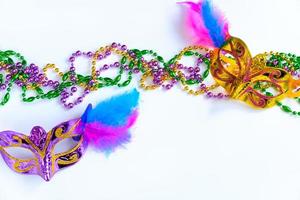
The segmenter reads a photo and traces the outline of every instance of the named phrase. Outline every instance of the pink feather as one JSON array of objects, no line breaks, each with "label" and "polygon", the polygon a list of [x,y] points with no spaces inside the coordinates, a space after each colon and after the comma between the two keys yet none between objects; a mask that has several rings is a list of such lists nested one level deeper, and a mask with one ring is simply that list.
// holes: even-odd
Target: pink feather
[{"label": "pink feather", "polygon": [[98,122],[86,123],[84,126],[84,131],[85,131],[84,135],[86,140],[95,147],[100,150],[103,151],[108,154],[114,151],[117,147],[122,146],[130,141],[131,137],[129,130],[134,124],[138,116],[138,113],[136,109],[128,118],[127,122],[125,125],[116,127],[114,126],[110,126],[102,124]]},{"label": "pink feather", "polygon": [[200,13],[201,11],[201,6],[198,4],[191,2],[180,2],[180,4],[184,4],[188,5],[188,8],[185,21],[186,21],[186,35],[191,38],[192,42],[197,45],[202,45],[206,47],[214,47],[214,44],[210,37],[209,31],[206,28],[204,24],[203,18],[202,18]]},{"label": "pink feather", "polygon": [[[180,4],[184,4],[188,6],[186,17],[186,33],[192,40],[193,44],[208,47],[217,48],[220,46],[216,46],[216,41],[220,44],[219,40],[225,40],[230,37],[228,29],[228,23],[223,14],[216,8],[210,4],[208,0],[201,0],[197,3],[191,2],[180,2]],[[204,8],[207,10],[203,10],[203,4],[207,5],[211,5]],[[217,22],[212,24],[213,21]],[[209,27],[206,26],[209,25]],[[205,15],[205,20],[204,18]]]}]

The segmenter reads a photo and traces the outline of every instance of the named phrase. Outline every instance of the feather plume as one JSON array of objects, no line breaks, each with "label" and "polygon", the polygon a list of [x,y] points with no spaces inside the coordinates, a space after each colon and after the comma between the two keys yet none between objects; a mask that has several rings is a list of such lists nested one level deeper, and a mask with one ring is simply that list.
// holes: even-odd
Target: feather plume
[{"label": "feather plume", "polygon": [[81,126],[84,132],[85,139],[91,144],[98,149],[108,154],[114,151],[117,147],[122,146],[130,141],[131,137],[129,130],[135,122],[137,118],[138,114],[137,109],[139,98],[139,94],[137,90],[132,90],[131,92],[118,96],[112,98],[100,103],[93,109],[91,105],[88,106],[85,112],[81,118]]},{"label": "feather plume", "polygon": [[198,3],[190,2],[182,2],[181,4],[188,5],[189,8],[187,12],[187,19],[186,17],[187,30],[192,38],[193,37],[195,44],[200,45],[216,48],[221,47],[230,36],[228,30],[228,23],[223,14],[216,8],[212,4],[209,0],[202,0]]}]

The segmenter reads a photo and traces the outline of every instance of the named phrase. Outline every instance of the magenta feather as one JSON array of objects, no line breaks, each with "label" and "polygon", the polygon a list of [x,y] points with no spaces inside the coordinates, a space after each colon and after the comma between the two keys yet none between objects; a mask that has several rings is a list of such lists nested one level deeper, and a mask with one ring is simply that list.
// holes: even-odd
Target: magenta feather
[{"label": "magenta feather", "polygon": [[182,2],[179,4],[184,4],[188,6],[186,21],[186,25],[187,34],[191,37],[194,44],[209,47],[218,48],[229,38],[228,23],[224,16],[218,9],[213,6],[209,0],[202,0],[198,3],[190,2]]},{"label": "magenta feather", "polygon": [[123,146],[130,141],[131,137],[129,130],[135,122],[138,116],[138,112],[134,111],[128,119],[126,124],[122,126],[118,127],[109,126],[107,125],[95,122],[86,124],[85,127],[85,138],[88,142],[101,151],[102,151],[108,154],[112,152],[118,147]]},{"label": "magenta feather", "polygon": [[117,148],[124,145],[130,141],[131,137],[129,130],[135,122],[138,116],[137,108],[139,100],[139,94],[137,90],[132,90],[131,92],[120,95],[99,103],[94,109],[90,104],[87,108],[85,112],[81,118],[81,123],[79,127],[83,132],[84,136],[88,143],[95,147],[97,149],[107,154],[111,153]]},{"label": "magenta feather", "polygon": [[199,13],[200,9],[200,8],[199,4],[196,4],[192,2],[182,2],[182,4],[186,4],[190,7],[187,11],[186,22],[186,34],[190,37],[194,44],[199,45],[207,46],[211,47],[214,46],[209,34],[208,30],[206,29],[204,24],[203,19]]}]

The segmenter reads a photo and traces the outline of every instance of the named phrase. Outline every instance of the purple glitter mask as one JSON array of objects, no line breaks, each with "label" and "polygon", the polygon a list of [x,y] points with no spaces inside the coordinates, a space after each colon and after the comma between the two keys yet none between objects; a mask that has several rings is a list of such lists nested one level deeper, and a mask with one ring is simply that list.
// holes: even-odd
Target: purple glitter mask
[{"label": "purple glitter mask", "polygon": [[[41,176],[44,180],[49,181],[55,173],[62,169],[70,166],[78,162],[84,153],[87,147],[87,142],[84,138],[81,128],[77,128],[80,124],[81,119],[75,119],[60,124],[47,133],[42,127],[37,126],[32,128],[30,136],[29,136],[11,131],[5,131],[0,133],[0,152],[7,165],[14,171],[22,174],[37,175]],[[20,159],[9,154],[6,149],[13,147],[20,147],[31,151],[34,155],[34,157],[29,159]],[[68,139],[72,139],[76,141],[76,145],[68,151],[55,154],[54,150],[55,146],[60,142]]]},{"label": "purple glitter mask", "polygon": [[[139,94],[136,90],[135,90],[99,103],[94,109],[89,105],[84,113],[80,118],[72,120],[59,124],[47,133],[42,127],[38,126],[32,128],[30,136],[12,131],[8,131],[0,132],[0,153],[8,166],[14,171],[22,174],[37,175],[41,176],[44,180],[48,181],[53,177],[55,173],[62,169],[70,166],[78,162],[85,152],[89,143],[97,149],[107,154],[111,153],[117,148],[127,143],[131,139],[129,129],[134,123],[137,117],[138,113],[136,108],[138,104]],[[10,151],[10,149],[22,148],[33,153],[32,157],[24,159],[19,155],[13,155]],[[56,151],[62,142],[70,140],[76,143],[74,146],[60,152]]]}]

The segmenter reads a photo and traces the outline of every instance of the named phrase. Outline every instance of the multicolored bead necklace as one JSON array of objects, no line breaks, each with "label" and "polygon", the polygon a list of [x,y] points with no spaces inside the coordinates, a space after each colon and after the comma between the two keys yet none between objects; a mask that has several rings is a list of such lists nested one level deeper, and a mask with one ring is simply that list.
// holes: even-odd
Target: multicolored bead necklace
[{"label": "multicolored bead necklace", "polygon": [[[185,48],[171,59],[165,62],[164,59],[152,50],[140,50],[136,49],[130,50],[124,45],[113,43],[111,45],[99,48],[97,52],[87,52],[77,51],[69,58],[70,66],[69,71],[63,73],[53,64],[48,64],[42,69],[33,63],[28,65],[26,59],[20,54],[12,50],[0,51],[0,90],[6,91],[0,105],[4,105],[9,101],[11,89],[13,85],[19,86],[22,90],[22,100],[27,103],[42,99],[49,99],[60,98],[60,102],[67,108],[70,109],[82,102],[85,96],[91,92],[102,88],[111,86],[124,87],[128,86],[132,80],[133,74],[142,74],[140,80],[140,87],[146,90],[152,90],[161,87],[167,90],[171,89],[176,84],[180,84],[184,91],[192,95],[206,94],[207,98],[214,98],[221,99],[230,97],[229,95],[221,92],[214,94],[212,91],[220,85],[216,84],[207,86],[204,82],[210,74],[211,50],[197,46],[193,46]],[[292,54],[270,52],[260,55],[267,58],[267,66],[286,70],[294,77],[300,77],[300,57]],[[77,73],[74,62],[79,57],[85,57],[91,60],[92,66],[91,75],[85,76]],[[96,65],[98,61],[106,59],[113,54],[120,55],[120,60],[111,64],[105,64],[97,69]],[[195,57],[195,66],[188,67],[179,62],[183,57]],[[115,77],[102,77],[101,73],[115,67],[120,70]],[[67,102],[68,98],[78,91],[78,87],[83,88],[84,93],[73,102]],[[61,80],[59,81],[52,80],[47,77],[48,70],[53,70]],[[291,110],[289,107],[279,102],[276,104],[281,107],[286,112],[300,115],[300,113]],[[36,96],[27,96],[28,90],[32,90],[36,92]],[[152,82],[148,85],[145,83],[148,78]],[[200,65],[204,65],[206,69],[203,72]],[[190,89],[190,86],[196,86],[196,90]],[[149,56],[153,57],[148,60],[144,58]],[[295,98],[299,101],[299,97]],[[125,80],[122,79],[126,76]]]},{"label": "multicolored bead necklace", "polygon": [[[216,49],[224,51],[224,45],[234,38],[229,35],[225,26],[227,23],[220,14],[215,14],[221,20],[218,28],[223,28],[223,36],[210,34],[204,36],[198,33],[199,44],[185,48],[178,54],[169,60],[165,59],[152,50],[127,49],[127,46],[115,42],[108,46],[102,47],[94,52],[87,52],[77,51],[69,57],[69,71],[63,72],[53,64],[47,64],[45,67],[41,68],[34,64],[27,64],[27,61],[21,54],[11,50],[4,51],[0,51],[0,90],[4,94],[2,99],[0,105],[4,105],[9,101],[11,89],[15,84],[22,89],[22,100],[27,103],[42,99],[49,99],[60,98],[60,102],[67,108],[70,109],[81,103],[86,95],[101,88],[110,86],[125,87],[131,83],[133,75],[140,76],[140,87],[146,90],[152,90],[160,87],[167,90],[171,89],[175,85],[180,85],[188,94],[195,95],[205,94],[209,98],[215,98],[219,99],[228,98],[235,98],[228,91],[212,93],[217,88],[221,86],[217,81],[209,86],[204,81],[210,76],[216,79],[216,74],[213,74],[211,69],[212,61],[211,57],[218,57]],[[271,52],[258,55],[253,59],[256,65],[264,65],[276,69],[282,69],[288,73],[293,77],[300,78],[300,57],[293,54]],[[84,57],[90,60],[91,66],[91,75],[84,75],[76,73],[75,61],[79,57]],[[188,19],[201,25],[205,19],[201,14],[201,10],[198,4],[186,3],[191,8],[188,12]],[[113,63],[108,63],[98,67],[96,62],[105,60],[112,55],[118,55],[120,60]],[[276,100],[276,104],[281,107],[283,111],[296,115],[300,115],[300,112],[293,111],[289,106],[281,104],[280,100]],[[194,66],[186,66],[181,62],[183,57],[192,57],[196,60]],[[119,70],[115,77],[109,77],[101,76],[103,72],[113,68]],[[51,70],[57,74],[59,80],[52,80],[47,77],[47,72]],[[82,94],[72,102],[67,100],[77,92],[79,88],[83,89]],[[255,89],[263,93],[270,85],[264,85],[256,84]],[[217,37],[223,39],[221,46],[217,47],[214,43]],[[28,96],[28,91],[33,91],[37,94],[33,96]],[[201,30],[209,32],[211,27],[204,27]],[[274,96],[271,92],[267,92],[267,95]],[[234,60],[236,60],[235,56],[229,55]],[[244,45],[243,49],[248,49]],[[298,101],[300,97],[295,97]],[[197,33],[198,30],[192,30]],[[196,19],[194,15],[198,15]]]}]

